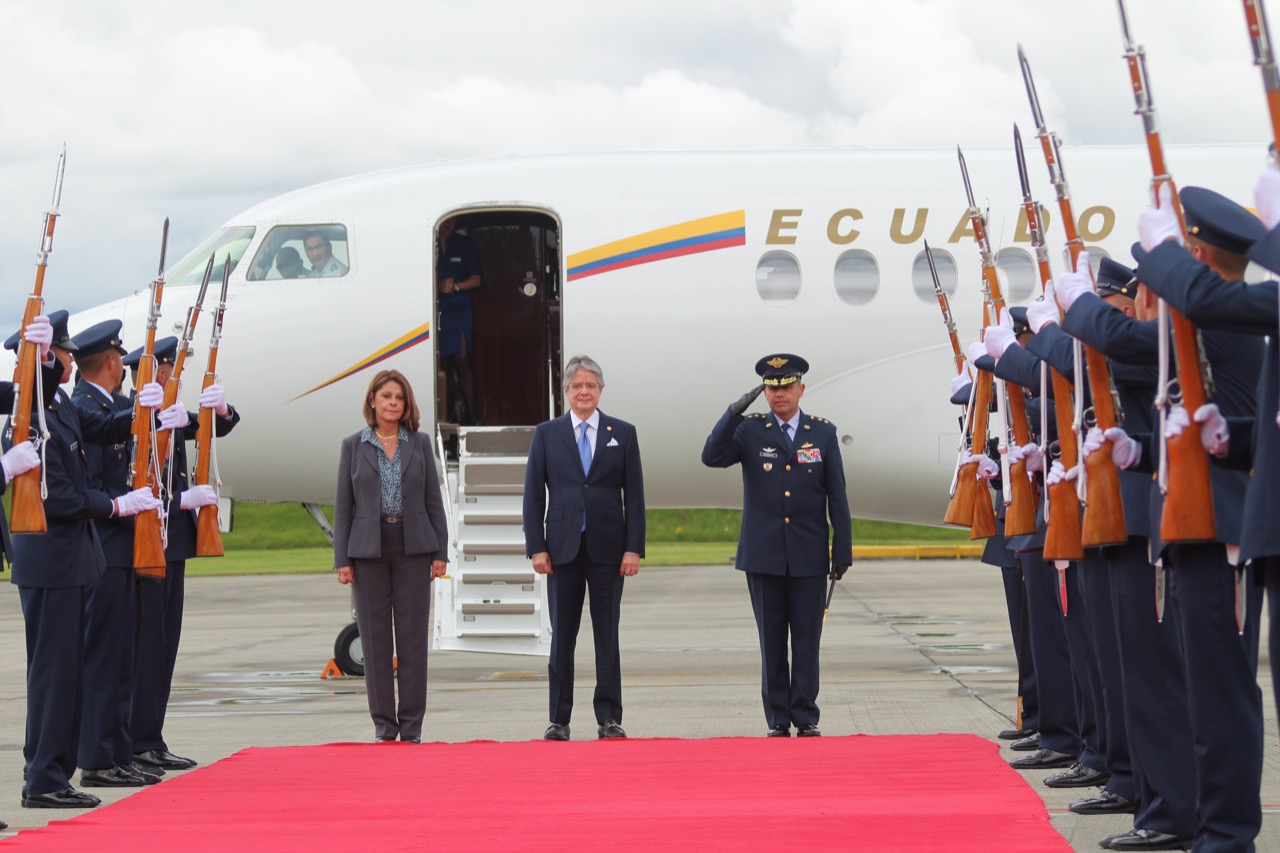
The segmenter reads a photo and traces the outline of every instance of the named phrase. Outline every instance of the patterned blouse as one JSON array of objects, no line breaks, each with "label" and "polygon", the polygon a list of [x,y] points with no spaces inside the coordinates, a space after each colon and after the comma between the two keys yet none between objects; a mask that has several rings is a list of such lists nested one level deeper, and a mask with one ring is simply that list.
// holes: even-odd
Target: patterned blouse
[{"label": "patterned blouse", "polygon": [[400,517],[403,511],[401,445],[408,440],[408,431],[401,425],[398,433],[399,439],[393,456],[388,458],[375,434],[373,427],[366,427],[361,434],[361,442],[368,442],[377,449],[381,478],[381,515]]}]

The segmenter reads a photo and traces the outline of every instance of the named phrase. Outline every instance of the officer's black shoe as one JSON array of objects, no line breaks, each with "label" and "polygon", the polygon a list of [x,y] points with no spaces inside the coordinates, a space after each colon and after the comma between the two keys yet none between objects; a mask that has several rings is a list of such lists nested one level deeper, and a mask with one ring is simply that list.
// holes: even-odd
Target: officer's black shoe
[{"label": "officer's black shoe", "polygon": [[1193,838],[1189,836],[1180,836],[1143,829],[1135,829],[1125,833],[1104,839],[1107,843],[1107,849],[1135,851],[1164,850],[1187,850],[1191,849]]},{"label": "officer's black shoe", "polygon": [[4,830],[8,828],[8,824],[2,820],[0,820],[0,831]]},{"label": "officer's black shoe", "polygon": [[1027,756],[1010,761],[1011,766],[1018,769],[1044,769],[1067,766],[1075,762],[1075,757],[1069,754],[1057,752],[1046,748],[1041,748]]},{"label": "officer's black shoe", "polygon": [[816,724],[810,723],[798,727],[797,732],[797,737],[816,737],[821,736],[821,732]]},{"label": "officer's black shoe", "polygon": [[23,808],[92,808],[101,804],[101,800],[95,796],[69,787],[60,791],[43,794],[28,794],[23,797],[21,804]]},{"label": "officer's black shoe", "polygon": [[156,766],[166,769],[189,769],[197,766],[197,762],[192,759],[178,756],[166,750],[157,749],[135,754],[134,759],[145,767],[150,766]]},{"label": "officer's black shoe", "polygon": [[1034,733],[1024,738],[1016,741],[1009,745],[1010,749],[1016,751],[1034,751],[1040,748],[1040,739],[1038,733]]},{"label": "officer's black shoe", "polygon": [[627,737],[625,730],[617,722],[608,721],[598,726],[598,738],[602,739],[625,738]]},{"label": "officer's black shoe", "polygon": [[1076,761],[1065,770],[1045,778],[1043,782],[1046,786],[1054,788],[1082,787],[1099,786],[1106,784],[1111,778],[1109,773],[1091,768]]},{"label": "officer's black shoe", "polygon": [[1134,803],[1119,795],[1104,789],[1099,795],[1073,801],[1068,807],[1071,812],[1084,815],[1093,814],[1112,814],[1135,813],[1136,807]]},{"label": "officer's black shoe", "polygon": [[1036,730],[1021,728],[1017,729],[1009,729],[1003,730],[996,736],[1002,740],[1020,740],[1037,734]]},{"label": "officer's black shoe", "polygon": [[125,767],[128,771],[136,775],[141,775],[146,774],[154,776],[158,778],[165,775],[165,769],[154,766],[149,766],[144,769],[136,760]]},{"label": "officer's black shoe", "polygon": [[790,727],[786,725],[778,725],[770,728],[766,734],[767,737],[790,737]]},{"label": "officer's black shoe", "polygon": [[554,723],[550,723],[544,733],[543,739],[553,741],[570,741],[570,727],[567,723],[563,725]]},{"label": "officer's black shoe", "polygon": [[141,778],[118,766],[104,769],[85,769],[81,771],[80,783],[82,787],[144,787],[147,783]]},{"label": "officer's black shoe", "polygon": [[400,740],[403,742],[417,744],[421,743],[421,736],[412,736],[406,737],[402,735]]},{"label": "officer's black shoe", "polygon": [[394,736],[377,736],[375,739],[375,743],[387,743],[394,742],[398,739]]}]

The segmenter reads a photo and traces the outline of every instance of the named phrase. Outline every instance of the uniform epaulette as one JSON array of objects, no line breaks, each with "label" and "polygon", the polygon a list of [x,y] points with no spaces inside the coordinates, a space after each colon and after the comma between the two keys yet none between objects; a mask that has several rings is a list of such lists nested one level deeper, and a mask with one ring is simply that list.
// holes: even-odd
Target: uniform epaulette
[{"label": "uniform epaulette", "polygon": [[746,414],[746,418],[755,419],[761,419],[767,416],[761,413],[752,413],[747,415]]},{"label": "uniform epaulette", "polygon": [[805,416],[810,420],[828,424],[832,423],[828,419],[816,416],[810,415]]}]

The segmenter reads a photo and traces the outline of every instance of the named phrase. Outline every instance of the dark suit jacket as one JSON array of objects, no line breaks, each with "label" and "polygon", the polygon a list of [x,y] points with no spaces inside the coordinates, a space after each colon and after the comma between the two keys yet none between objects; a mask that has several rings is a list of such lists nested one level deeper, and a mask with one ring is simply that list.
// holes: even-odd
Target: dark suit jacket
[{"label": "dark suit jacket", "polygon": [[836,428],[826,420],[802,412],[790,455],[782,448],[776,418],[771,414],[736,415],[729,409],[716,425],[704,445],[702,460],[708,467],[727,467],[740,462],[744,486],[744,509],[736,563],[739,570],[772,575],[817,576],[828,574],[830,563],[852,565],[851,521],[844,472]]},{"label": "dark suit jacket", "polygon": [[[381,450],[370,443],[360,441],[363,430],[344,439],[341,446],[334,514],[334,568],[351,566],[354,559],[373,559],[381,557],[381,473],[377,455]],[[448,531],[440,485],[430,439],[425,433],[411,432],[401,446],[401,476],[405,549],[407,555],[433,555],[433,559],[448,561]]]},{"label": "dark suit jacket", "polygon": [[645,505],[641,460],[635,426],[601,412],[589,476],[584,474],[570,413],[536,426],[527,464],[523,504],[523,522],[527,556],[548,551],[553,566],[567,564],[577,556],[581,539],[583,516],[585,509],[587,555],[594,563],[620,565],[626,551],[644,556],[645,532]]}]

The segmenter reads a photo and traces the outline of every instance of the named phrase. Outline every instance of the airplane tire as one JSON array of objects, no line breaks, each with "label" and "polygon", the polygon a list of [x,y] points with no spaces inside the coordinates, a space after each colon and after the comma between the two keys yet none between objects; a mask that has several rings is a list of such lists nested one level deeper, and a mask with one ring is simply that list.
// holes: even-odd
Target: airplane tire
[{"label": "airplane tire", "polygon": [[364,676],[364,663],[363,652],[357,623],[353,621],[340,631],[335,642],[334,653],[335,662],[345,675]]}]

